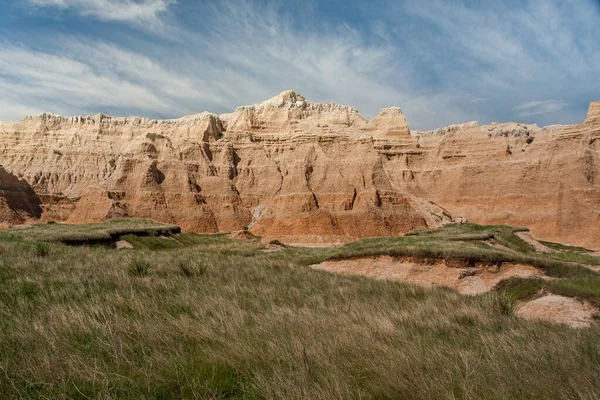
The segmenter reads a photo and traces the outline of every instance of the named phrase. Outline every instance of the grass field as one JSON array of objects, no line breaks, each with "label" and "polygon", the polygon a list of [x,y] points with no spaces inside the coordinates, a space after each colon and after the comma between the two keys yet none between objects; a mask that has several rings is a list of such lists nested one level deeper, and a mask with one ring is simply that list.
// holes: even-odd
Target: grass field
[{"label": "grass field", "polygon": [[[598,264],[598,259],[578,250],[561,247],[557,253],[539,254],[514,235],[511,227],[482,227],[469,224],[450,226],[435,231],[417,232],[407,237],[367,239],[338,248],[315,249],[288,247],[269,253],[259,241],[231,240],[224,235],[175,234],[171,237],[137,236],[126,230],[119,232],[136,248],[118,251],[104,245],[68,246],[59,241],[89,236],[81,227],[52,224],[35,228],[0,231],[0,392],[3,398],[84,398],[338,399],[597,399],[600,395],[600,327],[574,330],[565,326],[521,321],[511,313],[514,300],[535,296],[540,289],[581,298],[600,305],[600,275],[577,264]],[[557,280],[524,279],[507,281],[498,290],[479,296],[467,297],[445,288],[430,289],[315,271],[307,266],[324,260],[380,254],[451,258],[465,262],[523,261],[543,268]],[[129,220],[118,222],[140,230],[147,223]]]}]

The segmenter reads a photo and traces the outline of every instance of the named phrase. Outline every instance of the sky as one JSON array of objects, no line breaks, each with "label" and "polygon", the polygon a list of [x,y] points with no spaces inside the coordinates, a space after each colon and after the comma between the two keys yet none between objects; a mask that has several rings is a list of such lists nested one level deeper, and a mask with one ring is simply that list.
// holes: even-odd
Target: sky
[{"label": "sky", "polygon": [[412,129],[427,129],[474,120],[484,125],[493,121],[514,121],[544,125],[583,123],[589,103],[600,98],[600,0],[327,0],[0,0],[0,121],[18,121],[25,116],[49,112],[64,115],[103,114],[174,118],[203,111],[232,112],[237,106],[258,103],[290,88],[314,102],[326,101],[355,106],[367,118],[373,118],[383,107],[400,106]]}]

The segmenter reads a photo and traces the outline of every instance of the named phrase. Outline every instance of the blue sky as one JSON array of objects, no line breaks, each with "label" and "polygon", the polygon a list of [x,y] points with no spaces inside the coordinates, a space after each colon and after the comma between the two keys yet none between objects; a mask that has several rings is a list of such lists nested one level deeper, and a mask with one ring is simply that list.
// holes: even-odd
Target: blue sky
[{"label": "blue sky", "polygon": [[237,106],[259,102],[291,88],[313,101],[329,101],[356,106],[367,119],[374,116],[382,107],[401,106],[412,129],[431,129],[444,125],[474,120],[484,123],[509,120],[542,125],[583,122],[589,102],[600,99],[600,0],[432,0],[382,1],[334,0],[239,1],[145,0],[0,0],[0,119],[6,122],[47,111],[65,115],[102,113],[170,118],[207,110],[220,113],[232,111]]}]

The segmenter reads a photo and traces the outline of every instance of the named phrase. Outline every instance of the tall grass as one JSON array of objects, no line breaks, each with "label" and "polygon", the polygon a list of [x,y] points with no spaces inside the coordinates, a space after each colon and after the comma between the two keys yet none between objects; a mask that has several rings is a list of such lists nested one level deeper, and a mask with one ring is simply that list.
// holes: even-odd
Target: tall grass
[{"label": "tall grass", "polygon": [[[276,252],[265,252],[258,241],[233,241],[221,236],[194,236],[178,247],[150,250],[138,244],[152,238],[137,238],[138,249],[118,251],[103,247],[74,247],[51,243],[46,257],[31,256],[31,241],[0,233],[4,251],[0,253],[0,392],[3,398],[122,398],[375,399],[391,398],[414,399],[594,399],[600,394],[598,375],[600,368],[600,327],[576,330],[562,326],[524,321],[513,316],[516,294],[499,292],[468,298],[446,288],[428,289],[394,283],[314,271],[306,265],[345,253],[356,254],[398,249],[395,239],[367,240],[339,249],[302,249],[289,247]],[[129,271],[132,266],[141,263],[148,272],[143,279]],[[418,238],[410,237],[404,244],[418,248]]]}]

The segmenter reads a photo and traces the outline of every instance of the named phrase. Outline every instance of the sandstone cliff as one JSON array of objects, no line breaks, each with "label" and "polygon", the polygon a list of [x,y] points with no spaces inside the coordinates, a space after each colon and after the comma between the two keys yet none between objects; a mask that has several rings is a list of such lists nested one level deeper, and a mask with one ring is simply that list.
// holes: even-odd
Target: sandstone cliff
[{"label": "sandstone cliff", "polygon": [[8,172],[0,165],[0,224],[20,224],[31,218],[39,218],[41,215],[40,201],[32,188],[25,180],[21,180]]},{"label": "sandstone cliff", "polygon": [[[259,105],[241,107],[227,115],[204,113],[173,120],[154,120],[143,118],[118,118],[101,115],[69,118],[46,114],[10,124],[0,124],[0,165],[27,184],[39,202],[40,212],[19,210],[21,220],[25,217],[83,222],[128,215],[180,224],[184,230],[200,232],[232,231],[248,225],[255,234],[292,242],[334,242],[379,235],[399,235],[409,230],[451,222],[451,215],[482,223],[506,223],[529,226],[538,237],[600,248],[600,184],[597,177],[600,159],[596,139],[600,136],[599,103],[593,103],[585,125],[540,127],[513,123],[482,126],[472,123],[452,126],[429,132],[411,132],[400,108],[388,108],[368,122],[354,108],[330,103],[314,103],[289,90]],[[0,218],[10,223],[19,222],[2,214]]]}]

